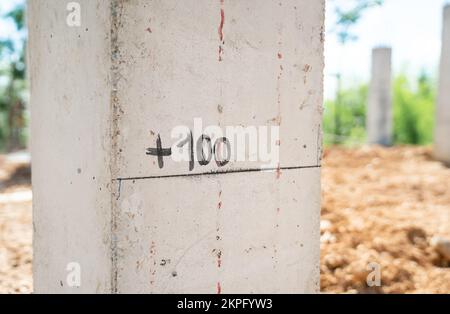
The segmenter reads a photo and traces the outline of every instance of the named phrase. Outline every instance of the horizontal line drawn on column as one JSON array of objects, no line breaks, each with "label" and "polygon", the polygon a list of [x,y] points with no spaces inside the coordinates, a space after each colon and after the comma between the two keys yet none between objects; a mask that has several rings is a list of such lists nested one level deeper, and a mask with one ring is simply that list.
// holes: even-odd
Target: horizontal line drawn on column
[{"label": "horizontal line drawn on column", "polygon": [[138,177],[129,177],[117,178],[113,181],[129,181],[142,180],[153,179],[176,178],[189,177],[208,176],[212,176],[228,174],[248,173],[253,172],[270,172],[291,170],[312,169],[317,168],[321,168],[321,165],[314,165],[310,166],[296,166],[286,167],[264,168],[257,168],[237,169],[233,169],[220,171],[213,171],[198,173],[177,174],[167,175],[144,176]]}]

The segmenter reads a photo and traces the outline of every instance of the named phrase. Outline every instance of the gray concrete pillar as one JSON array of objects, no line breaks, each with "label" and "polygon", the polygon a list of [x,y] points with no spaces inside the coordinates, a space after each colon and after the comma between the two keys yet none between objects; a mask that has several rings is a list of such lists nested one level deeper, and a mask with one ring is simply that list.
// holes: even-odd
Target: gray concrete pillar
[{"label": "gray concrete pillar", "polygon": [[369,90],[367,113],[367,140],[369,144],[376,144],[386,146],[392,145],[392,114],[391,85],[391,48],[386,48],[382,47],[373,49],[372,56],[372,75]]},{"label": "gray concrete pillar", "polygon": [[29,5],[34,215],[34,280],[36,292],[95,292],[240,293],[315,292],[319,290],[319,240],[320,184],[324,1],[294,0],[267,1],[209,0],[162,1],[82,0],[70,3],[59,0],[32,0]]},{"label": "gray concrete pillar", "polygon": [[435,127],[434,142],[434,154],[436,158],[450,165],[450,5],[446,5],[444,9],[443,20],[442,43],[439,82],[437,102]]}]

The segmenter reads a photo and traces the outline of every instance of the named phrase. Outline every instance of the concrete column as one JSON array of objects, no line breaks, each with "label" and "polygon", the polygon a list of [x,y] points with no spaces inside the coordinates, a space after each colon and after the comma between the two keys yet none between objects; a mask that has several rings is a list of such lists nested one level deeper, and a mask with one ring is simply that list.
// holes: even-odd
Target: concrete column
[{"label": "concrete column", "polygon": [[367,114],[367,133],[368,143],[388,146],[392,144],[392,114],[391,85],[391,48],[386,48],[374,48],[372,54],[372,76],[369,90]]},{"label": "concrete column", "polygon": [[436,117],[434,141],[434,153],[436,158],[450,165],[450,141],[449,137],[450,133],[450,56],[450,5],[446,5],[444,9],[443,20],[442,45],[440,68],[439,84],[437,102]]},{"label": "concrete column", "polygon": [[[29,0],[34,216],[34,275],[36,292],[257,293],[317,292],[319,288],[319,240],[320,184],[324,1],[294,0],[269,1],[207,0],[163,1],[79,0],[81,13],[80,26],[69,26],[66,22],[68,12],[62,0]],[[81,272],[81,285],[76,285],[77,274]]]}]

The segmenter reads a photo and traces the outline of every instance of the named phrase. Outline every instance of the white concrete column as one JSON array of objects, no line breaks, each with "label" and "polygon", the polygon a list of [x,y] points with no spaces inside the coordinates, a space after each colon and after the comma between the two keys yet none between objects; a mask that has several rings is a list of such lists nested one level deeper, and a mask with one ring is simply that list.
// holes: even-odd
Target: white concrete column
[{"label": "white concrete column", "polygon": [[382,47],[373,49],[372,54],[372,75],[369,90],[367,113],[367,139],[369,144],[375,144],[387,146],[392,145],[392,119],[391,80],[391,48],[386,48]]},{"label": "white concrete column", "polygon": [[437,103],[434,141],[434,153],[436,158],[450,165],[450,141],[449,137],[450,133],[450,56],[450,5],[446,5],[444,9],[443,20],[442,43],[439,83]]},{"label": "white concrete column", "polygon": [[[34,0],[29,2],[34,210],[34,276],[36,292],[94,292],[241,293],[316,292],[319,288],[319,238],[321,135],[324,1],[294,0],[268,1],[208,0],[162,1],[80,0],[80,26],[68,26],[65,0]],[[81,286],[73,287],[77,272],[81,272]]]}]

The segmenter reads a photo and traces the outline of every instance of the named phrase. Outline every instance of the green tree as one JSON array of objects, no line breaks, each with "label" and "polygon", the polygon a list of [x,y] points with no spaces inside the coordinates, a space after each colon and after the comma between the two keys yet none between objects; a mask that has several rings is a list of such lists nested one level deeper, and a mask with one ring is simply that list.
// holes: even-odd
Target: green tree
[{"label": "green tree", "polygon": [[[423,71],[414,81],[410,79],[404,74],[399,74],[394,78],[393,87],[393,136],[395,144],[424,145],[432,143],[433,139],[433,129],[435,118],[436,80]],[[335,109],[338,103],[343,104],[340,108],[340,133],[338,139],[340,143],[348,145],[361,144],[365,142],[366,136],[365,126],[366,116],[366,107],[368,91],[368,85],[366,84],[340,90],[340,99],[325,102],[324,122],[325,144],[335,144]]]},{"label": "green tree", "polygon": [[394,142],[400,144],[407,144],[422,145],[431,143],[433,139],[434,113],[436,93],[435,88],[435,84],[431,78],[424,72],[418,78],[415,83],[415,88],[403,73],[394,80],[393,101],[394,129]]},{"label": "green tree", "polygon": [[[384,1],[382,0],[354,0],[347,10],[336,6],[335,12],[337,19],[336,26],[331,32],[336,34],[340,44],[344,45],[350,41],[357,40],[357,36],[352,33],[351,29],[361,18],[364,12],[368,9],[377,6],[382,5]],[[334,123],[333,121],[334,128],[331,132],[334,136],[334,144],[342,143],[345,134],[348,130],[342,130],[343,121],[342,121],[344,113],[349,109],[344,107],[349,105],[344,101],[345,99],[342,94],[342,77],[341,73],[336,73],[337,86],[336,99],[333,105]]]},{"label": "green tree", "polygon": [[[364,143],[366,138],[365,126],[366,122],[366,103],[368,91],[368,86],[364,84],[362,85],[346,89],[341,89],[339,92],[339,99],[325,102],[324,122],[325,144],[336,144],[337,142],[341,144],[351,145]],[[339,134],[334,133],[336,129],[336,107],[339,106]]]},{"label": "green tree", "polygon": [[25,67],[25,40],[26,36],[25,27],[24,9],[25,4],[21,3],[8,12],[1,14],[2,19],[13,21],[16,28],[15,37],[11,36],[0,39],[0,57],[2,61],[0,65],[0,78],[7,83],[3,86],[0,86],[0,148],[5,148],[9,150],[17,149],[22,147],[25,140],[25,118],[24,114],[25,110],[25,96],[26,92]]},{"label": "green tree", "polygon": [[373,7],[382,5],[385,0],[357,0],[353,1],[353,5],[348,9],[343,9],[339,7],[336,7],[335,12],[337,16],[337,21],[335,31],[337,33],[338,39],[343,45],[349,41],[357,40],[357,36],[351,33],[351,29],[361,18],[364,12],[368,9]]}]

